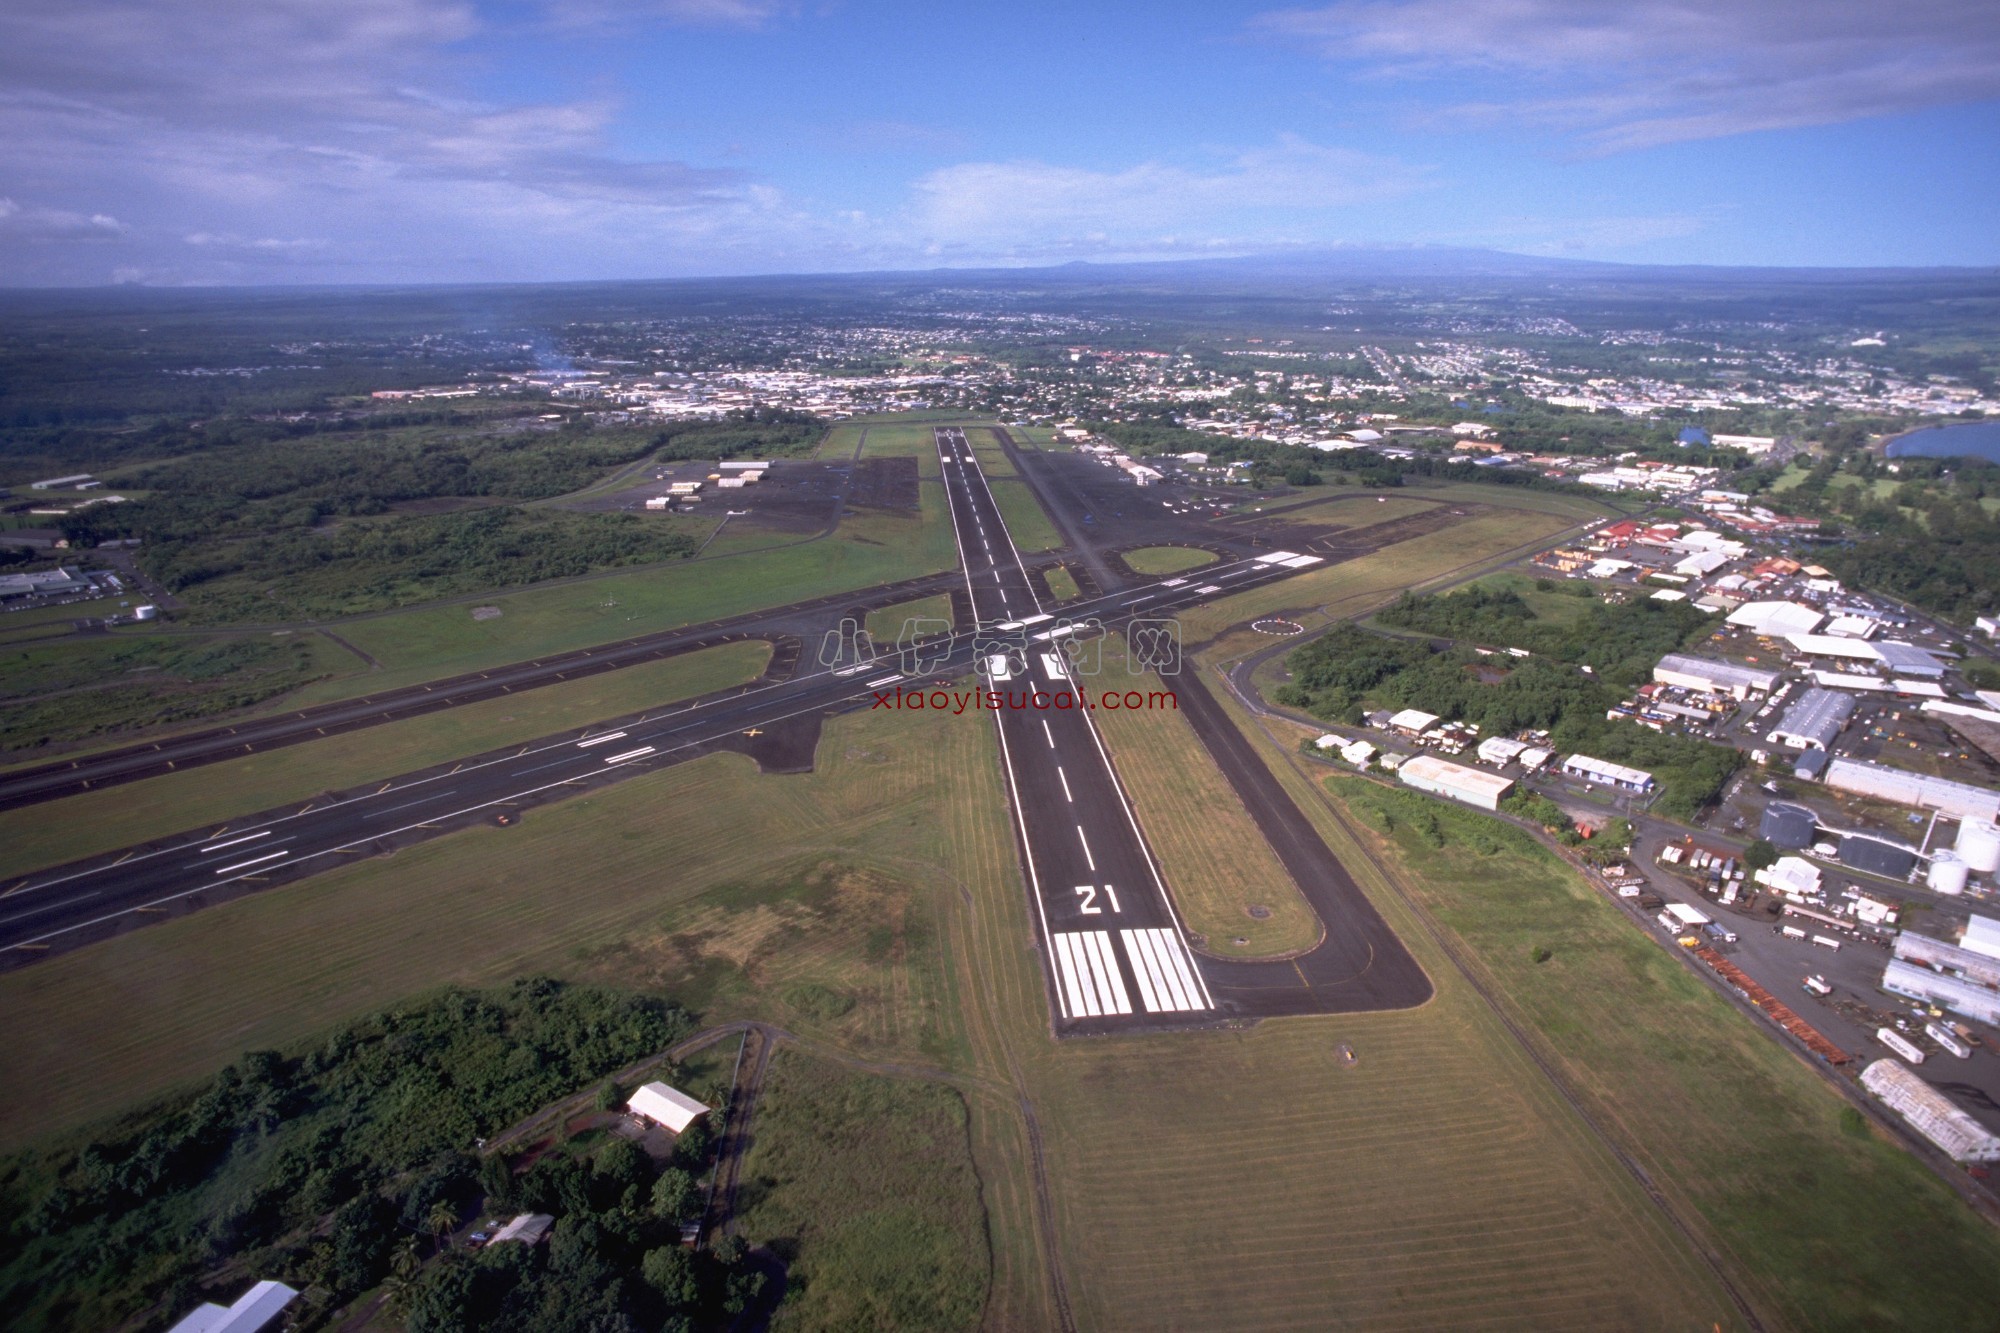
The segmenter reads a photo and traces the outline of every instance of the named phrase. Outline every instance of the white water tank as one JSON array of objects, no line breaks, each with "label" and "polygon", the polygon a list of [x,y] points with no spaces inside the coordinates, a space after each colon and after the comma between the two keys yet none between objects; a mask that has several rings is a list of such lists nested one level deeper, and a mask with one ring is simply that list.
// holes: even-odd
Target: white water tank
[{"label": "white water tank", "polygon": [[1976,872],[1990,874],[2000,869],[2000,827],[1989,821],[1969,817],[1961,822],[1954,847],[1958,858]]},{"label": "white water tank", "polygon": [[136,608],[134,612],[134,619],[140,621],[148,621],[157,618],[157,607],[152,605],[143,605]]},{"label": "white water tank", "polygon": [[1931,862],[1926,881],[1929,888],[1938,893],[1955,896],[1963,893],[1967,884],[1969,869],[1967,863],[1948,852],[1939,852]]}]

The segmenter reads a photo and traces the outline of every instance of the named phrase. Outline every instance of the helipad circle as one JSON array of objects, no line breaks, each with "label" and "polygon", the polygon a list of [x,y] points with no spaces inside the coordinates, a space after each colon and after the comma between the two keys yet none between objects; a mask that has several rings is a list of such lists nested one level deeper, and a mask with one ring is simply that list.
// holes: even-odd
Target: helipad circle
[{"label": "helipad circle", "polygon": [[1295,636],[1305,632],[1304,626],[1292,621],[1276,618],[1268,618],[1253,622],[1251,628],[1260,633],[1281,637]]}]

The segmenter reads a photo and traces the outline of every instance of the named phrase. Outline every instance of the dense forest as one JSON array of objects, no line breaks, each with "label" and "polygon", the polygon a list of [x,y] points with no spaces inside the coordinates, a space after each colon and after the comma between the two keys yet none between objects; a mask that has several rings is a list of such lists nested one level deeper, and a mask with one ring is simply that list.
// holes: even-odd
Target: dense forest
[{"label": "dense forest", "polygon": [[[1591,619],[1601,639],[1585,628],[1562,630],[1533,619],[1512,595],[1476,589],[1447,597],[1407,598],[1382,619],[1478,643],[1532,647],[1532,657],[1483,656],[1467,643],[1439,648],[1424,640],[1393,638],[1342,624],[1290,653],[1286,661],[1294,679],[1274,692],[1275,701],[1329,720],[1357,723],[1366,707],[1410,707],[1477,724],[1489,737],[1546,729],[1555,747],[1653,771],[1663,790],[1655,809],[1674,818],[1688,818],[1717,797],[1742,760],[1733,749],[1605,718],[1624,693],[1614,684],[1646,673],[1660,652],[1671,651],[1690,636],[1665,604],[1645,601],[1607,608]],[[1579,669],[1595,660],[1605,665],[1590,675]],[[1665,642],[1657,652],[1635,645]]]},{"label": "dense forest", "polygon": [[1537,617],[1517,593],[1476,586],[1446,596],[1418,596],[1408,593],[1376,616],[1385,625],[1488,646],[1521,648],[1562,662],[1589,666],[1596,675],[1610,683],[1633,685],[1647,680],[1658,657],[1700,640],[1713,629],[1713,617],[1686,601],[1662,602],[1643,597],[1619,603],[1601,601],[1587,584],[1567,585],[1588,598],[1581,616],[1563,625]]},{"label": "dense forest", "polygon": [[[675,1310],[726,1296],[729,1276],[649,1257],[663,1245],[678,1254],[678,1220],[690,1207],[692,1162],[656,1170],[638,1154],[607,1146],[587,1160],[556,1152],[517,1173],[504,1158],[475,1156],[477,1143],[528,1114],[690,1034],[689,1015],[658,999],[528,979],[496,992],[443,991],[376,1014],[293,1050],[253,1052],[200,1085],[89,1135],[0,1160],[0,1198],[8,1230],[0,1297],[14,1330],[109,1328],[142,1315],[145,1327],[162,1328],[194,1304],[208,1274],[275,1276],[311,1293],[304,1323],[387,1281],[404,1295],[414,1328],[617,1329],[660,1326]],[[495,1254],[472,1265],[429,1264],[438,1234],[473,1218],[483,1202],[563,1214],[546,1254]],[[484,1272],[506,1275],[509,1295],[482,1297]],[[702,1152],[699,1134],[683,1147]]]}]

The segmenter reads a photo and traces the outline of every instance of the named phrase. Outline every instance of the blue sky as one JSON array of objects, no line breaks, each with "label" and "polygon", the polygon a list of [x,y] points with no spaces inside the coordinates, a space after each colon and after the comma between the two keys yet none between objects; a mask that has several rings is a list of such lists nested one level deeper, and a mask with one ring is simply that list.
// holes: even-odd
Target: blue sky
[{"label": "blue sky", "polygon": [[1457,245],[1635,262],[1839,265],[2000,264],[2000,5],[1949,0],[1900,7],[1849,0],[1377,0],[1293,7],[1224,3],[958,5],[760,0],[258,0],[98,0],[80,5],[8,6],[0,18],[0,284],[402,282],[616,278],[1166,258],[1336,246]]}]

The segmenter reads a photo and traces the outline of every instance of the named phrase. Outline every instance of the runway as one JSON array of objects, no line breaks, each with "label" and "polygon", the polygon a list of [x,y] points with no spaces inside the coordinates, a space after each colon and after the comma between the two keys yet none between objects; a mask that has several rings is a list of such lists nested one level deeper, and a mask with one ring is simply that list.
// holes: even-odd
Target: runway
[{"label": "runway", "polygon": [[[1245,963],[1203,956],[1193,946],[1088,707],[1053,707],[1064,694],[1100,695],[1121,682],[1085,672],[1086,655],[1068,653],[1060,622],[1043,611],[963,431],[946,428],[935,433],[968,591],[984,635],[978,667],[993,692],[1046,695],[1052,705],[994,712],[1017,844],[1032,901],[1057,1035],[1212,1024],[1247,1017],[1405,1007],[1426,1001],[1432,990],[1423,972],[1197,678],[1184,671],[1161,677],[1185,702],[1180,706],[1326,927],[1321,944],[1301,957],[1273,963]],[[1321,561],[1282,550],[1197,571],[1177,584],[1201,597],[1217,595],[1266,570],[1298,570]],[[1142,646],[1152,612],[1176,591],[1160,583],[1158,606],[1126,602],[1102,618]],[[1019,654],[1005,650],[1025,638]]]}]

